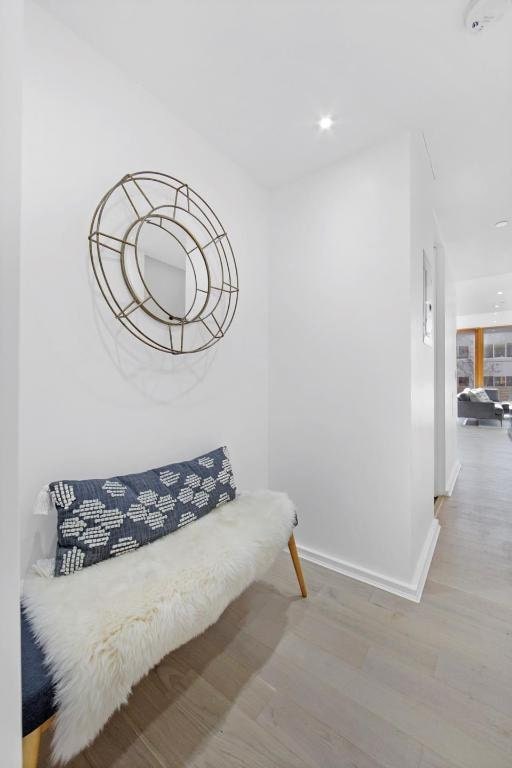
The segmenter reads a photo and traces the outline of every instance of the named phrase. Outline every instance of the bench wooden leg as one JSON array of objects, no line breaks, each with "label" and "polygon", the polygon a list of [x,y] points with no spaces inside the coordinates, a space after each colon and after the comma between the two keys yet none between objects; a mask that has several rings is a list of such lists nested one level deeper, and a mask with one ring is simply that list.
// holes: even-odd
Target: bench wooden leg
[{"label": "bench wooden leg", "polygon": [[303,598],[307,598],[307,590],[297,549],[293,533],[289,539],[288,545],[294,567],[298,582],[300,587],[301,593]]},{"label": "bench wooden leg", "polygon": [[54,722],[54,716],[52,716],[33,731],[25,736],[23,739],[22,747],[23,757],[23,768],[37,768],[38,762],[41,738],[42,734],[52,726]]},{"label": "bench wooden leg", "polygon": [[23,751],[23,768],[37,768],[38,764],[39,753],[42,729],[41,726],[28,734],[23,739],[22,749]]}]

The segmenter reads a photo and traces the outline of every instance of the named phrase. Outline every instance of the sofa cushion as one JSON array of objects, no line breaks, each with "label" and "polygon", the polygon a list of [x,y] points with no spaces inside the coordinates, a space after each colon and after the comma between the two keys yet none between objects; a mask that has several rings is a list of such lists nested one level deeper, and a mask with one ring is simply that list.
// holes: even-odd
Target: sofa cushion
[{"label": "sofa cushion", "polygon": [[219,448],[190,461],[168,465],[140,473],[93,480],[65,480],[49,483],[50,495],[58,513],[55,576],[66,575],[109,558],[123,554],[168,534],[203,516],[219,505],[235,498],[236,488],[226,448]]},{"label": "sofa cushion", "polygon": [[464,401],[468,401],[470,400],[469,393],[469,388],[466,388],[460,392],[457,396],[459,400]]},{"label": "sofa cushion", "polygon": [[490,388],[489,387],[485,388],[485,390],[488,395],[490,400],[495,402],[499,402],[499,392],[497,388]]},{"label": "sofa cushion", "polygon": [[491,401],[487,393],[484,388],[469,389],[469,395],[470,401],[475,402],[489,402]]}]

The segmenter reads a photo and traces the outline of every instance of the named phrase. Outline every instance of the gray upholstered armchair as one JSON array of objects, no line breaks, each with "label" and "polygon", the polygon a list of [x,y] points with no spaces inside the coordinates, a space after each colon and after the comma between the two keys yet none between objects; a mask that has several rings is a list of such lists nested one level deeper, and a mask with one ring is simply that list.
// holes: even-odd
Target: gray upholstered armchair
[{"label": "gray upholstered armchair", "polygon": [[498,420],[502,427],[504,408],[497,399],[497,389],[485,389],[490,399],[490,402],[477,402],[464,398],[464,392],[459,393],[458,398],[458,416],[462,418],[468,418],[478,420],[483,419]]}]

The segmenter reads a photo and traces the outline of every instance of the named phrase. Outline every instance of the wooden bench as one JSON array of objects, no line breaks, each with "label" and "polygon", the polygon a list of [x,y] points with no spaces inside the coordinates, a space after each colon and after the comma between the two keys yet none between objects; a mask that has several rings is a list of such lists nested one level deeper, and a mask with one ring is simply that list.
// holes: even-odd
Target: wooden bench
[{"label": "wooden bench", "polygon": [[23,768],[37,768],[41,734],[50,726],[55,710],[53,699],[53,684],[49,673],[45,667],[43,653],[34,636],[27,616],[22,609],[21,616],[21,644],[22,666],[22,716],[23,738]]},{"label": "wooden bench", "polygon": [[[21,618],[22,663],[23,725],[23,768],[37,768],[38,764],[41,736],[52,724],[55,711],[55,705],[53,699],[53,685],[50,675],[45,667],[43,653],[34,636],[28,618],[22,609]],[[289,538],[288,546],[299,585],[302,597],[307,597],[307,590],[293,534]]]}]

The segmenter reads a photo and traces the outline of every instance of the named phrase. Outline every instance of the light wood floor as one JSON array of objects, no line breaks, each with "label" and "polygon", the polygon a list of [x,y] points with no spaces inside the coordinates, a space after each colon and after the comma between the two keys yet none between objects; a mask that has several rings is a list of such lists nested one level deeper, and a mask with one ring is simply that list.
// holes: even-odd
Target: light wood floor
[{"label": "light wood floor", "polygon": [[289,557],[283,554],[265,581],[254,585],[226,611],[218,623],[203,635],[164,659],[136,689],[128,706],[115,715],[95,743],[70,765],[78,768],[313,768],[512,768],[512,445],[505,428],[468,426],[460,429],[463,469],[453,497],[445,502],[440,515],[442,531],[421,605],[417,605],[320,568],[304,563],[310,596],[305,602],[297,596],[297,586]]}]

